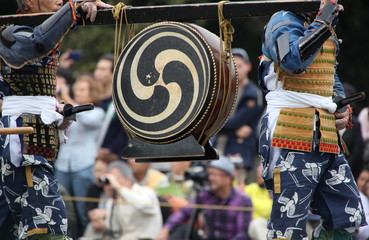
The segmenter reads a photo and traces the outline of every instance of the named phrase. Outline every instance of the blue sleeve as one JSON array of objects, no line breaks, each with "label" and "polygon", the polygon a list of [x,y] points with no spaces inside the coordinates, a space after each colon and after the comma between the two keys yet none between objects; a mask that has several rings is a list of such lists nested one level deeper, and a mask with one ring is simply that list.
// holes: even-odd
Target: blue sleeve
[{"label": "blue sleeve", "polygon": [[223,126],[222,131],[234,131],[238,129],[244,125],[251,125],[251,123],[255,121],[255,117],[259,116],[260,111],[261,113],[260,107],[256,105],[257,106],[252,107],[252,108],[245,106],[240,109],[233,117],[229,119],[225,125]]},{"label": "blue sleeve", "polygon": [[[274,62],[278,64],[281,68],[291,74],[301,73],[306,70],[313,61],[316,55],[319,51],[317,51],[310,57],[304,61],[302,61],[300,56],[299,41],[301,38],[316,30],[322,24],[318,22],[314,22],[307,27],[304,26],[304,20],[292,12],[280,11],[273,15],[268,24],[266,28],[265,35],[265,42],[263,46],[263,54]],[[288,35],[288,39],[289,51],[280,61],[278,55],[278,51],[277,47],[278,38],[284,34]]]},{"label": "blue sleeve", "polygon": [[76,114],[76,120],[87,128],[91,128],[93,129],[100,128],[102,121],[103,123],[105,113],[103,109],[98,107],[97,107],[90,111],[83,112]]},{"label": "blue sleeve", "polygon": [[334,80],[335,80],[333,88],[334,88],[333,91],[338,95],[343,97],[347,97],[345,95],[343,86],[340,80],[338,75],[336,74],[335,73]]},{"label": "blue sleeve", "polygon": [[33,28],[26,26],[12,25],[8,27],[9,29],[5,29],[2,34],[7,31],[8,31],[7,37],[10,41],[0,41],[0,56],[7,65],[17,69],[21,68],[30,62],[46,56],[58,45],[62,38],[68,31],[74,22],[72,15],[72,9],[68,2],[60,9],[39,26]]}]

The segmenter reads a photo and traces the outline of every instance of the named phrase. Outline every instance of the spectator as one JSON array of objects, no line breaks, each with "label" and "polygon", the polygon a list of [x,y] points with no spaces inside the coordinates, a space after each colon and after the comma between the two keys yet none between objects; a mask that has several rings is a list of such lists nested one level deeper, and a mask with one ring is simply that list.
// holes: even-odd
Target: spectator
[{"label": "spectator", "polygon": [[[369,169],[365,169],[363,170],[362,170],[358,178],[357,179],[357,184],[359,191],[364,210],[367,219],[369,219],[369,198],[368,200],[369,192]],[[369,225],[362,227],[359,228],[354,236],[354,240],[365,240],[369,239]]]},{"label": "spectator", "polygon": [[369,109],[368,107],[364,107],[360,112],[358,116],[358,119],[361,124],[361,130],[362,136],[364,141],[367,142],[369,141]]},{"label": "spectator", "polygon": [[[227,207],[252,207],[251,199],[246,195],[232,186],[232,182],[234,173],[234,165],[224,157],[222,157],[217,161],[212,161],[207,169],[209,181],[209,189],[205,189],[199,193],[195,200],[191,201],[192,204],[201,204],[218,205]],[[247,233],[251,217],[251,211],[248,211],[204,209],[203,213],[205,217],[205,224],[207,239],[218,240],[216,239],[249,240]],[[190,218],[194,209],[189,207],[187,208],[183,208],[171,215],[157,239],[158,240],[163,240],[168,239],[170,232],[175,228]]]},{"label": "spectator", "polygon": [[176,161],[174,162],[170,162],[171,170],[166,175],[169,180],[169,185],[161,187],[159,185],[155,190],[159,196],[159,201],[162,203],[168,203],[173,207],[165,207],[164,204],[161,208],[164,221],[174,212],[187,205],[189,200],[193,198],[196,193],[194,187],[194,183],[191,179],[186,179],[185,174],[192,162],[186,161]]},{"label": "spectator", "polygon": [[239,82],[238,94],[233,114],[221,130],[220,133],[225,135],[226,140],[223,154],[240,162],[235,166],[239,169],[236,177],[237,182],[243,187],[245,182],[248,177],[247,174],[253,167],[257,149],[257,126],[263,110],[263,98],[262,93],[258,86],[249,79],[248,74],[251,70],[252,66],[247,53],[244,49],[238,48],[234,48],[232,51],[237,70]]},{"label": "spectator", "polygon": [[[359,121],[361,129],[362,141],[364,142],[363,145],[364,145],[362,149],[363,149],[363,153],[362,160],[363,160],[362,165],[368,165],[369,161],[369,107],[364,107],[360,112],[357,119]],[[353,143],[354,143],[354,141],[350,141]]]},{"label": "spectator", "polygon": [[[94,180],[95,182],[88,188],[87,193],[87,197],[90,198],[99,198],[104,199],[103,183],[100,181],[100,177],[104,175],[106,173],[107,167],[108,164],[104,161],[102,159],[96,158],[94,166],[94,169],[93,174],[95,179]],[[101,208],[105,209],[106,208],[102,206],[105,206],[104,201],[99,202],[97,201],[93,201],[89,202],[86,202],[86,208],[85,212],[86,212],[88,216],[90,211],[97,208]]]},{"label": "spectator", "polygon": [[188,199],[188,200],[192,197],[190,196],[193,192],[193,184],[194,184],[192,180],[186,179],[185,174],[186,172],[189,168],[192,162],[188,161],[176,161],[174,162],[170,162],[171,169],[167,174],[167,176],[169,180],[169,185],[164,187],[158,188],[157,191],[159,195],[163,196],[168,195],[173,196],[184,199]]},{"label": "spectator", "polygon": [[59,66],[62,68],[66,69],[70,69],[73,64],[77,61],[79,61],[82,57],[82,53],[80,50],[76,50],[68,49],[60,56],[59,61]]},{"label": "spectator", "polygon": [[87,237],[92,237],[96,234],[100,234],[100,233],[104,232],[107,213],[108,212],[107,207],[107,203],[109,199],[111,199],[113,194],[110,188],[103,188],[104,184],[100,181],[100,177],[105,175],[107,171],[107,163],[101,159],[97,158],[95,162],[94,170],[95,184],[91,185],[88,190],[87,197],[98,199],[100,200],[95,202],[94,201],[86,203],[86,211],[89,221],[89,223],[84,233],[84,237],[89,238]]},{"label": "spectator", "polygon": [[99,158],[102,158],[109,162],[116,160],[120,158],[120,154],[122,150],[128,143],[128,138],[123,127],[116,114],[114,108],[112,100],[112,86],[114,66],[114,57],[112,54],[108,54],[101,57],[97,64],[94,72],[94,76],[97,82],[101,83],[104,90],[102,93],[102,101],[100,105],[98,105],[106,111],[104,120],[101,125],[101,129],[98,140],[99,150],[98,152]]},{"label": "spectator", "polygon": [[160,187],[165,187],[169,185],[168,177],[159,171],[155,169],[150,168],[151,164],[151,163],[148,162],[144,163],[137,163],[136,164],[135,159],[128,159],[128,162],[133,172],[134,176],[136,182],[142,186],[145,186],[155,190]]},{"label": "spectator", "polygon": [[[155,239],[160,230],[162,223],[159,203],[157,198],[155,192],[148,188],[140,185],[134,182],[133,174],[128,164],[120,161],[115,161],[109,164],[106,176],[110,184],[105,185],[104,188],[110,188],[113,192],[113,196],[119,201],[114,201],[107,217],[108,221],[106,221],[104,235],[110,235],[111,239],[131,240],[148,239]],[[96,235],[93,239],[99,238]]]},{"label": "spectator", "polygon": [[69,91],[70,86],[73,85],[74,81],[72,73],[69,69],[61,67],[58,67],[58,69],[56,73],[56,98],[59,99],[63,100],[65,99],[61,99],[61,89],[65,88],[66,86]]},{"label": "spectator", "polygon": [[262,164],[259,164],[256,174],[256,182],[248,185],[244,188],[245,193],[250,196],[253,206],[253,219],[250,224],[248,233],[252,240],[265,240],[268,231],[267,226],[267,220],[269,219],[272,207],[272,201],[271,196],[265,187],[263,178],[262,177]]},{"label": "spectator", "polygon": [[[61,185],[63,185],[72,196],[82,197],[86,197],[87,190],[93,183],[93,167],[97,153],[97,139],[102,121],[104,116],[104,111],[97,107],[90,111],[83,112],[76,115],[76,121],[67,131],[68,140],[66,144],[61,145],[58,157],[55,166],[55,175]],[[75,98],[73,99],[69,96],[67,87],[63,87],[61,97],[73,105],[80,105],[90,103],[95,101],[94,94],[96,91],[93,78],[89,75],[83,75],[78,78],[73,86],[73,90]],[[88,222],[85,210],[85,202],[77,200],[76,205],[80,226],[81,234],[82,234]]]}]

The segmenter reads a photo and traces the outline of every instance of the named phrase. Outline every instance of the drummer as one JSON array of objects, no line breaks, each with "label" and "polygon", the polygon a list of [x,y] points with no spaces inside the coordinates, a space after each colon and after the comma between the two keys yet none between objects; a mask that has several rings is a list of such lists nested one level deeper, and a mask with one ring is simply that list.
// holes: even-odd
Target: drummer
[{"label": "drummer", "polygon": [[[71,0],[63,6],[63,0],[18,0],[19,9],[23,12],[32,13],[57,12],[36,28],[25,26],[12,25],[0,29],[0,92],[4,96],[3,101],[1,123],[2,127],[12,127],[31,126],[36,129],[35,133],[22,135],[0,135],[0,153],[2,174],[0,182],[0,230],[2,239],[51,239],[56,240],[67,239],[67,219],[65,205],[58,190],[58,186],[54,173],[54,161],[58,152],[60,131],[64,130],[70,125],[70,120],[65,120],[61,114],[64,105],[58,105],[55,97],[55,72],[59,53],[58,49],[61,39],[75,23],[76,10]],[[98,7],[112,7],[100,1],[83,3],[80,8],[94,21]]]}]

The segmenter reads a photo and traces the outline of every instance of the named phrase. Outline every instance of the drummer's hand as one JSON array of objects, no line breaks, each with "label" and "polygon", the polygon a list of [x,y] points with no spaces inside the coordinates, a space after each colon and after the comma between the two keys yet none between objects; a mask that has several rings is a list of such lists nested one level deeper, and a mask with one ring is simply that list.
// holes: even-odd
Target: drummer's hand
[{"label": "drummer's hand", "polygon": [[341,113],[337,112],[335,113],[336,121],[336,127],[338,130],[342,130],[346,128],[347,127],[350,120],[350,112],[349,108],[346,108],[346,111]]},{"label": "drummer's hand", "polygon": [[63,130],[64,130],[68,129],[73,122],[73,120],[67,119],[64,118],[60,125],[58,125],[58,129]]},{"label": "drummer's hand", "polygon": [[[64,118],[63,118],[62,122],[59,124],[58,125],[58,129],[63,130],[65,130],[69,128],[73,121],[73,120],[68,119]],[[60,102],[57,106],[57,112],[60,112],[58,113],[63,114],[65,104],[60,104]]]},{"label": "drummer's hand", "polygon": [[[334,4],[338,4],[338,0],[321,0],[320,7],[321,10],[328,1],[329,1],[333,3]],[[339,12],[344,10],[343,6],[340,4],[339,3],[339,8],[337,12],[337,13],[334,14],[338,15]]]},{"label": "drummer's hand", "polygon": [[99,8],[113,8],[113,6],[105,3],[99,0],[97,0],[93,2],[86,2],[81,5],[83,11],[87,13],[86,17],[88,20],[89,18],[91,22],[94,22],[96,18],[97,10]]}]

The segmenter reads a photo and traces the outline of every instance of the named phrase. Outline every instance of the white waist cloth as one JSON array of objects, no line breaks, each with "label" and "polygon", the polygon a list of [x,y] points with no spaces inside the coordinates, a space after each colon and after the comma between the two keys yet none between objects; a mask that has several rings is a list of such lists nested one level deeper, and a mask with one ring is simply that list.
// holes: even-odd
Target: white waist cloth
[{"label": "white waist cloth", "polygon": [[[10,116],[10,120],[9,127],[16,127],[16,120],[21,114],[25,113],[29,113],[39,115],[44,124],[48,125],[55,122],[59,125],[62,123],[63,119],[63,115],[62,115],[56,111],[57,105],[57,101],[55,98],[47,96],[7,96],[3,98],[2,115],[5,116]],[[10,151],[11,159],[12,163],[16,166],[20,166],[22,158],[21,143],[18,135],[10,135]],[[65,141],[65,137],[64,132],[59,131],[59,136],[61,142]]]},{"label": "white waist cloth", "polygon": [[57,105],[57,101],[55,98],[47,96],[6,96],[3,101],[2,114],[4,116],[11,116],[16,118],[20,116],[20,115],[24,113],[28,113],[40,115],[42,122],[48,125],[54,122],[61,124],[63,117],[61,114],[56,111]]},{"label": "white waist cloth", "polygon": [[336,112],[337,105],[333,101],[331,97],[323,97],[318,95],[306,93],[300,93],[292,91],[284,90],[276,90],[270,92],[266,95],[266,99],[268,104],[267,113],[286,107],[289,108],[297,108],[312,107],[325,109],[332,113]]}]

